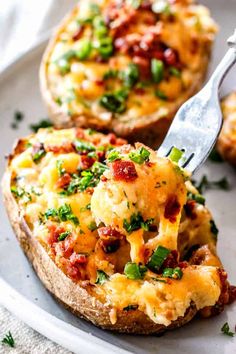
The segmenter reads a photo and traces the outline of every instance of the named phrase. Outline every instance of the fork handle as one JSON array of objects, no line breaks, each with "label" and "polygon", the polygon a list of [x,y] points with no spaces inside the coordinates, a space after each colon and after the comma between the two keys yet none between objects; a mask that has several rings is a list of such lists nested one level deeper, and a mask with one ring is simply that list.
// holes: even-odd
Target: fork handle
[{"label": "fork handle", "polygon": [[210,85],[212,90],[218,94],[218,91],[224,79],[228,72],[236,62],[236,28],[234,32],[234,33],[227,41],[228,45],[230,48],[229,49],[215,70],[212,75],[206,86],[208,90]]}]

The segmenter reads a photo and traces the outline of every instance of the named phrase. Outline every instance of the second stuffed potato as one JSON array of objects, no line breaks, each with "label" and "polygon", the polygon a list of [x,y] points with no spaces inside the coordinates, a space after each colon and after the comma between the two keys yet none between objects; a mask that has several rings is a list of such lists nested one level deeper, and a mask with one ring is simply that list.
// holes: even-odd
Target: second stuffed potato
[{"label": "second stuffed potato", "polygon": [[142,141],[151,146],[156,147],[164,136],[176,111],[180,105],[200,88],[206,72],[216,29],[207,9],[191,0],[156,1],[93,1],[81,0],[71,13],[65,18],[49,45],[42,61],[40,73],[42,94],[52,120],[57,127],[80,126],[113,131],[120,136],[127,138],[131,141]]}]

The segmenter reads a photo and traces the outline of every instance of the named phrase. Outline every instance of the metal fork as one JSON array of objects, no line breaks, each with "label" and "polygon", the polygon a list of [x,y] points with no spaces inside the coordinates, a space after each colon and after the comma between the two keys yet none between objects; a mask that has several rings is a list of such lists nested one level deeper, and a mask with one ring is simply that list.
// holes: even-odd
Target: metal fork
[{"label": "metal fork", "polygon": [[158,155],[163,156],[168,156],[174,146],[184,152],[184,159],[180,159],[180,165],[192,173],[204,163],[214,146],[222,126],[222,114],[219,101],[219,89],[227,73],[236,62],[236,28],[234,34],[229,38],[227,42],[230,47],[218,66],[207,83],[200,92],[185,102],[178,111],[162,144],[158,150]]}]

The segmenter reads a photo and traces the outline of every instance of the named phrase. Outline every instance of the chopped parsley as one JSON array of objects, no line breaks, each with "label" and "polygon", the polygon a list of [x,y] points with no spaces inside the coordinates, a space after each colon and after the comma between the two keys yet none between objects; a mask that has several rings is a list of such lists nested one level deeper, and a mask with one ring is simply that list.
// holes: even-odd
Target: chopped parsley
[{"label": "chopped parsley", "polygon": [[176,77],[179,78],[181,77],[181,71],[178,69],[172,66],[169,68],[169,72],[171,75]]},{"label": "chopped parsley", "polygon": [[162,100],[167,100],[168,98],[166,94],[162,91],[158,89],[156,90],[155,91],[155,96],[161,99]]},{"label": "chopped parsley", "polygon": [[131,262],[127,262],[124,269],[124,273],[128,279],[134,280],[138,279],[142,279],[144,276],[147,270],[147,267],[140,265],[136,263]]},{"label": "chopped parsley", "polygon": [[97,270],[97,277],[95,283],[95,284],[99,284],[101,285],[109,279],[109,276],[102,270]]},{"label": "chopped parsley", "polygon": [[119,74],[119,71],[118,70],[110,69],[104,74],[103,79],[106,80],[113,78],[117,78]]},{"label": "chopped parsley", "polygon": [[46,155],[46,152],[42,143],[39,148],[34,154],[32,157],[32,158],[35,163],[39,163],[42,158]]},{"label": "chopped parsley", "polygon": [[177,163],[177,165],[179,161],[182,157],[184,153],[184,152],[175,147],[172,147],[172,149],[168,157],[171,161]]},{"label": "chopped parsley", "polygon": [[8,345],[10,347],[14,348],[15,346],[15,342],[13,337],[10,331],[9,331],[2,340],[2,343]]},{"label": "chopped parsley", "polygon": [[51,208],[47,210],[44,214],[44,217],[47,219],[52,218],[53,220],[60,221],[70,221],[74,223],[75,226],[79,225],[79,221],[76,215],[73,214],[71,207],[69,204],[64,204],[57,209],[55,208]]},{"label": "chopped parsley", "polygon": [[16,198],[23,198],[23,200],[26,204],[27,203],[32,200],[31,194],[21,187],[12,186],[11,188],[11,192],[13,193]]},{"label": "chopped parsley", "polygon": [[41,120],[37,123],[36,124],[32,124],[29,126],[32,131],[36,133],[39,129],[44,128],[52,127],[53,126],[52,122],[48,119],[43,119]]},{"label": "chopped parsley", "polygon": [[142,147],[137,150],[138,151],[130,152],[129,154],[129,158],[134,162],[139,164],[143,164],[145,162],[149,161],[150,152],[146,149],[147,148]]},{"label": "chopped parsley", "polygon": [[226,335],[232,337],[234,337],[235,333],[231,331],[230,332],[230,328],[228,322],[224,323],[224,324],[221,329],[221,332]]},{"label": "chopped parsley", "polygon": [[136,214],[132,214],[130,220],[124,219],[123,224],[124,229],[129,233],[133,233],[132,232],[141,228],[146,231],[149,231],[149,228],[152,223],[153,223],[153,219],[147,219],[145,222],[141,214],[139,212]]}]

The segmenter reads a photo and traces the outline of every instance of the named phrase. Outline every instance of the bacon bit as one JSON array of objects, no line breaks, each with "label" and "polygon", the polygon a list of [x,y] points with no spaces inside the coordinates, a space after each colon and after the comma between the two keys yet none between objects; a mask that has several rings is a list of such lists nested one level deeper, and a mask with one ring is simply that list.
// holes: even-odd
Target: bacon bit
[{"label": "bacon bit", "polygon": [[156,232],[158,230],[157,225],[152,224],[152,225],[149,226],[149,231],[152,232]]},{"label": "bacon bit", "polygon": [[144,80],[146,75],[146,78],[150,76],[150,60],[148,58],[144,58],[140,56],[135,55],[133,58],[133,60],[134,64],[138,65],[138,66],[140,70],[142,80],[143,78]]},{"label": "bacon bit", "polygon": [[111,172],[114,179],[118,181],[132,182],[137,179],[138,176],[136,171],[134,163],[130,161],[126,161],[118,160],[111,164]]},{"label": "bacon bit", "polygon": [[145,164],[146,166],[151,167],[155,165],[156,164],[150,161],[146,161]]},{"label": "bacon bit", "polygon": [[119,249],[120,245],[120,241],[121,240],[110,237],[109,239],[105,240],[100,240],[100,243],[103,250],[106,254],[114,253],[115,252]]},{"label": "bacon bit", "polygon": [[117,138],[115,134],[111,133],[110,132],[107,136],[107,140],[110,144],[115,145],[116,143]]},{"label": "bacon bit", "polygon": [[110,237],[111,236],[117,238],[123,238],[123,236],[120,232],[113,228],[109,226],[105,227],[102,227],[98,229],[98,233],[99,237],[104,238]]},{"label": "bacon bit", "polygon": [[81,139],[83,139],[85,136],[84,130],[81,128],[75,128],[75,132],[76,138]]},{"label": "bacon bit", "polygon": [[76,252],[72,252],[74,253],[70,256],[70,261],[72,266],[79,265],[87,263],[87,256],[84,254],[76,254]]},{"label": "bacon bit", "polygon": [[72,237],[68,236],[64,241],[59,242],[55,244],[55,250],[57,255],[63,257],[68,258],[72,255],[75,241],[74,240]]},{"label": "bacon bit", "polygon": [[93,187],[89,187],[86,189],[86,193],[87,193],[91,195],[94,193],[94,188]]},{"label": "bacon bit", "polygon": [[142,88],[135,88],[134,91],[137,95],[141,95],[141,96],[145,94],[145,90]]},{"label": "bacon bit", "polygon": [[105,159],[105,151],[96,151],[96,152],[99,162],[103,162]]},{"label": "bacon bit", "polygon": [[72,37],[72,40],[75,41],[79,40],[81,38],[84,28],[83,26],[79,26],[79,27],[78,29]]},{"label": "bacon bit", "polygon": [[60,154],[73,152],[76,150],[71,142],[65,142],[60,145],[48,145],[45,147],[45,151],[47,152],[60,153]]},{"label": "bacon bit", "polygon": [[164,216],[164,217],[170,221],[172,223],[176,222],[176,218],[180,211],[181,207],[176,195],[172,195],[168,198],[167,203],[165,207]]},{"label": "bacon bit", "polygon": [[229,300],[228,304],[230,304],[234,302],[235,300],[236,302],[236,286],[230,285],[229,288]]},{"label": "bacon bit", "polygon": [[193,220],[195,220],[197,218],[197,214],[194,212],[196,204],[197,203],[193,200],[188,200],[186,204],[184,205],[184,209],[187,217]]},{"label": "bacon bit", "polygon": [[51,246],[56,242],[58,242],[58,237],[59,237],[61,233],[65,232],[65,229],[63,227],[55,225],[56,224],[52,224],[48,225],[49,234],[47,238],[47,243]]},{"label": "bacon bit", "polygon": [[108,179],[103,175],[102,175],[100,179],[102,182],[107,182]]},{"label": "bacon bit", "polygon": [[178,263],[178,268],[179,266],[182,270],[183,269],[187,268],[189,264],[188,263],[187,261],[183,261]]},{"label": "bacon bit", "polygon": [[81,155],[81,158],[79,166],[80,167],[85,170],[91,168],[95,161],[96,161],[95,158],[89,157],[85,155]]},{"label": "bacon bit", "polygon": [[56,187],[59,188],[63,188],[69,185],[69,184],[71,180],[71,176],[67,173],[64,174],[64,175],[60,177],[56,183]]},{"label": "bacon bit", "polygon": [[172,48],[169,48],[164,51],[164,58],[167,65],[172,66],[176,66],[176,65],[178,61],[177,54]]},{"label": "bacon bit", "polygon": [[174,268],[178,266],[178,262],[179,254],[177,250],[172,250],[170,254],[167,257],[163,263],[162,267],[161,267],[162,269],[167,268]]},{"label": "bacon bit", "polygon": [[100,80],[96,80],[95,83],[97,86],[103,86],[104,85],[104,81]]},{"label": "bacon bit", "polygon": [[63,257],[60,260],[60,265],[62,266],[63,270],[67,276],[69,276],[72,280],[77,281],[77,280],[81,280],[82,276],[81,271],[76,267],[71,265],[71,261]]}]

